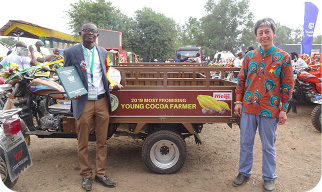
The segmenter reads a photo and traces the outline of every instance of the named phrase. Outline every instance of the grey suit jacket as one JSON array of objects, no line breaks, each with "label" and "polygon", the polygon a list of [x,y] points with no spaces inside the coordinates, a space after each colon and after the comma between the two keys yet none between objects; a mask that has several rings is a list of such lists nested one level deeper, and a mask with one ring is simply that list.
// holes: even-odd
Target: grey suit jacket
[{"label": "grey suit jacket", "polygon": [[[84,54],[82,46],[82,44],[78,44],[74,46],[69,48],[64,51],[64,66],[69,66],[74,65],[76,68],[84,85],[88,91],[88,80],[86,72],[86,70],[83,70],[81,65],[80,65],[82,61],[85,61]],[[104,49],[102,47],[96,46],[103,71],[102,70],[103,75],[102,76],[103,83],[109,103],[108,108],[109,106],[109,113],[111,114],[110,100],[109,87],[109,82],[107,79],[106,75],[106,71],[105,58],[107,58],[108,52]],[[85,106],[85,104],[87,100],[87,95],[84,95],[77,99],[78,100],[72,99],[72,109],[74,118],[79,119],[79,118],[82,113]]]}]

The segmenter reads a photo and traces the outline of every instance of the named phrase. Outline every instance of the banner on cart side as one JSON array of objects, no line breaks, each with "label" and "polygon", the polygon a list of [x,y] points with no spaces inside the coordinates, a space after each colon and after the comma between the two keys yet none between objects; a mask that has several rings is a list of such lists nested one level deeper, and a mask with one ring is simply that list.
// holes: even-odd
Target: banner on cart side
[{"label": "banner on cart side", "polygon": [[219,90],[215,91],[201,90],[184,90],[180,91],[176,90],[157,90],[153,91],[149,90],[120,90],[120,91],[111,91],[112,116],[209,116],[232,117],[232,109],[231,111],[233,101],[232,94],[232,90]]}]

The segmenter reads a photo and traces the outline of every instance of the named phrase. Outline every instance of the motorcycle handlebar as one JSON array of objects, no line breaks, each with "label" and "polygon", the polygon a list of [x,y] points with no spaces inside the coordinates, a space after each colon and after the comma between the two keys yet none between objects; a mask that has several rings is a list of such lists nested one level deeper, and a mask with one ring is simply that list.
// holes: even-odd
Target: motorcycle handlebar
[{"label": "motorcycle handlebar", "polygon": [[0,112],[0,117],[5,118],[3,119],[8,118],[9,118],[16,114],[17,114],[23,109],[18,108],[16,109],[2,110]]},{"label": "motorcycle handlebar", "polygon": [[49,72],[47,71],[51,72],[55,72],[55,70],[50,69],[42,67],[42,68],[39,69],[40,71]]},{"label": "motorcycle handlebar", "polygon": [[[31,71],[27,71],[23,73],[19,74],[18,75],[19,79],[22,80],[22,79],[33,80],[36,73],[38,71],[51,72],[56,73],[56,71],[51,69],[48,69],[44,67],[40,67],[42,68],[36,68],[35,70]],[[17,71],[18,73],[18,70]]]},{"label": "motorcycle handlebar", "polygon": [[33,80],[34,78],[33,77],[29,77],[29,76],[25,74],[21,75],[24,77],[22,78],[29,80]]}]

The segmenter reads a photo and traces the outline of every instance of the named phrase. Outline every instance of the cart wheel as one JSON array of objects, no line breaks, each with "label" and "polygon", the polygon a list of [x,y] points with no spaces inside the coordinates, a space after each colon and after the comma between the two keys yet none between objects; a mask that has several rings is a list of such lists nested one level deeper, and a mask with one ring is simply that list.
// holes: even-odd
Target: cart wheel
[{"label": "cart wheel", "polygon": [[160,130],[153,133],[146,138],[143,145],[142,150],[142,157],[144,162],[149,169],[153,172],[163,174],[170,174],[179,171],[184,164],[186,157],[186,146],[185,142],[179,133],[167,130]]},{"label": "cart wheel", "polygon": [[314,127],[314,128],[320,132],[321,132],[321,105],[317,105],[313,110],[311,114],[311,120]]}]

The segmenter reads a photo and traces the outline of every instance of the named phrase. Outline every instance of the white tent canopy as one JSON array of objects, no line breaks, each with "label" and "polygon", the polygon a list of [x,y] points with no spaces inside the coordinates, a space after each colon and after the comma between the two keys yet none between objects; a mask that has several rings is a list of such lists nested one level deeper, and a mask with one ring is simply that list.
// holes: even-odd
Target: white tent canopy
[{"label": "white tent canopy", "polygon": [[236,57],[229,51],[221,51],[223,52],[219,52],[215,54],[214,58],[216,62],[224,62],[228,59],[233,59]]},{"label": "white tent canopy", "polygon": [[0,57],[6,56],[8,51],[10,50],[1,44],[0,45]]}]

